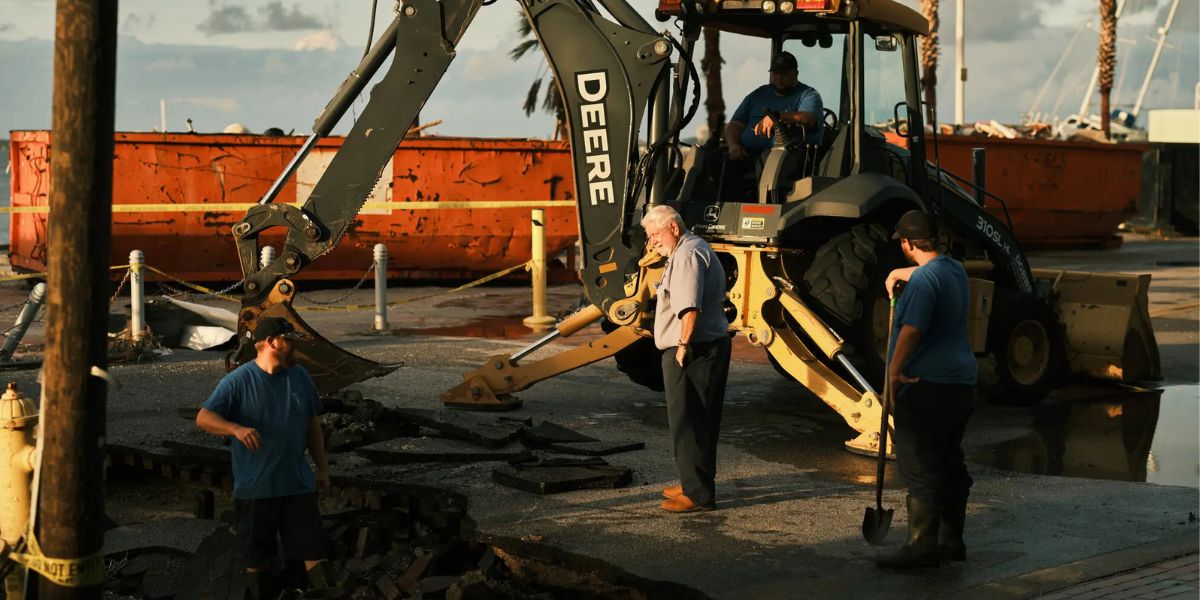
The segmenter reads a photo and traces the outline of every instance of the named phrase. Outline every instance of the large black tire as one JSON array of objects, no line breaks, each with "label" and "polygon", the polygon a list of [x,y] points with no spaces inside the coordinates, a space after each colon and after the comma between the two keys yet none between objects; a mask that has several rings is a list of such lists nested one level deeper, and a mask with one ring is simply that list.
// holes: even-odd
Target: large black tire
[{"label": "large black tire", "polygon": [[[654,391],[660,392],[664,390],[663,376],[661,359],[662,351],[658,350],[652,338],[640,338],[632,344],[614,355],[618,370],[625,374],[632,382]],[[604,318],[601,322],[602,331],[609,333],[616,330],[618,326]]]},{"label": "large black tire", "polygon": [[1004,405],[1034,405],[1041,401],[1066,374],[1065,332],[1053,308],[1036,298],[1010,290],[1001,290],[996,295],[988,330],[987,357],[981,360],[979,392],[989,403]]},{"label": "large black tire", "polygon": [[888,329],[888,301],[883,285],[889,272],[906,264],[898,244],[890,238],[890,230],[880,223],[859,223],[821,246],[803,276],[813,307],[846,342],[845,355],[876,389],[882,389]]}]

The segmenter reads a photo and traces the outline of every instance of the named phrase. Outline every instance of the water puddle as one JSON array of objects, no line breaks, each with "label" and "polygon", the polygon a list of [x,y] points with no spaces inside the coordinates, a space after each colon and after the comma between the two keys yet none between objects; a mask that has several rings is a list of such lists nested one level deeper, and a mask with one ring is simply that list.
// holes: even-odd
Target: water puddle
[{"label": "water puddle", "polygon": [[1105,389],[1102,396],[1086,396],[1047,402],[1036,409],[1032,433],[977,452],[971,460],[994,467],[1018,472],[1084,478],[1116,480],[1194,487],[1200,487],[1200,446],[1197,442],[1197,426],[1200,421],[1200,386],[1188,385],[1156,390],[1135,390]]},{"label": "water puddle", "polygon": [[403,334],[437,336],[519,340],[542,336],[545,331],[537,331],[523,324],[523,317],[488,317],[473,320],[462,325],[405,328],[395,328],[391,330],[391,334]]}]

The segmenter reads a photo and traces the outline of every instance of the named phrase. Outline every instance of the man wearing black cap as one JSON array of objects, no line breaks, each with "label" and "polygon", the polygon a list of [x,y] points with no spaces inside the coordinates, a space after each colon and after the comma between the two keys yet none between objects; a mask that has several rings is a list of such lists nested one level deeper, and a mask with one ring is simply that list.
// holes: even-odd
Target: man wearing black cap
[{"label": "man wearing black cap", "polygon": [[897,281],[908,281],[896,306],[889,363],[889,379],[893,387],[895,440],[898,466],[908,488],[908,541],[897,553],[877,559],[882,567],[901,568],[937,566],[942,559],[965,560],[963,530],[967,500],[972,481],[966,469],[961,444],[965,428],[972,411],[977,365],[968,340],[968,279],[962,264],[939,252],[936,226],[925,212],[914,210],[902,215],[892,239],[898,239],[905,256],[918,266],[893,271],[885,282],[890,296]]},{"label": "man wearing black cap", "polygon": [[730,159],[740,161],[749,158],[753,159],[773,145],[774,120],[766,114],[768,110],[778,111],[782,121],[803,124],[807,132],[805,144],[820,144],[823,125],[823,104],[819,91],[798,81],[797,59],[790,52],[780,52],[771,61],[769,84],[761,86],[748,94],[734,113],[724,132],[724,139],[727,145]]},{"label": "man wearing black cap", "polygon": [[[252,596],[274,597],[267,569],[279,546],[277,537],[282,539],[285,558],[304,561],[313,587],[327,587],[319,563],[325,556],[325,544],[316,496],[317,487],[328,488],[329,474],[321,425],[318,418],[322,408],[315,386],[307,370],[295,363],[293,340],[303,336],[283,318],[262,318],[250,337],[256,346],[256,358],[225,375],[196,416],[197,427],[211,434],[233,438],[231,448],[237,525]],[[306,449],[316,465],[315,475],[305,456]]]}]

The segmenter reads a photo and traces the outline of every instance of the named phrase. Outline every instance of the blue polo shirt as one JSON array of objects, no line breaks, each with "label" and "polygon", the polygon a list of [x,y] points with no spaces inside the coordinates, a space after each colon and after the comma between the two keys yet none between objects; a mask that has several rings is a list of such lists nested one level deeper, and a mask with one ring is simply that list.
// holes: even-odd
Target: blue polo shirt
[{"label": "blue polo shirt", "polygon": [[819,92],[815,89],[799,82],[787,95],[779,96],[770,85],[764,85],[750,92],[734,112],[731,121],[746,124],[740,136],[740,144],[747,150],[754,153],[760,153],[770,148],[773,144],[773,138],[754,135],[754,126],[762,120],[768,109],[784,112],[807,112],[816,116],[818,124],[805,138],[806,144],[820,144],[824,125],[823,102]]},{"label": "blue polo shirt", "polygon": [[235,438],[231,439],[232,463],[234,479],[234,497],[240,499],[260,499],[295,495],[316,492],[315,476],[305,455],[308,445],[309,419],[320,414],[322,407],[313,381],[305,369],[298,365],[273,375],[266,372],[252,360],[227,374],[205,402],[204,407],[231,422],[258,430],[262,446],[254,453]]},{"label": "blue polo shirt", "polygon": [[940,255],[914,271],[903,291],[896,306],[889,360],[894,350],[895,342],[903,325],[911,325],[922,332],[919,344],[904,365],[903,373],[931,383],[960,384],[975,385],[977,375],[977,364],[968,340],[969,295],[967,274],[961,263],[949,257]]}]

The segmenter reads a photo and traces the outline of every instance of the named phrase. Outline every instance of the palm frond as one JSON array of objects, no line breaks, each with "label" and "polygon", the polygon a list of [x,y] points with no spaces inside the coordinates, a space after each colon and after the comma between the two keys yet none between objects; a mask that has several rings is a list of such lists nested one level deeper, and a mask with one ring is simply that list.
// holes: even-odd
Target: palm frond
[{"label": "palm frond", "polygon": [[532,115],[535,111],[537,106],[537,99],[542,81],[543,80],[539,78],[534,80],[527,94],[523,107],[523,109],[527,117]]},{"label": "palm frond", "polygon": [[542,108],[545,112],[556,115],[564,113],[565,109],[561,100],[558,88],[557,83],[552,77],[551,84],[547,86],[543,99]]},{"label": "palm frond", "polygon": [[511,59],[515,61],[521,58],[530,51],[538,46],[538,41],[534,39],[522,41],[517,46],[510,50],[509,55]]},{"label": "palm frond", "polygon": [[523,11],[518,11],[518,32],[521,38],[529,36],[532,32],[532,28],[530,23]]}]

